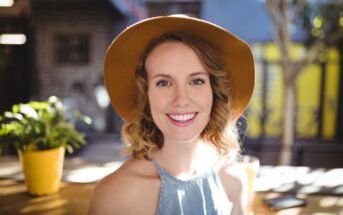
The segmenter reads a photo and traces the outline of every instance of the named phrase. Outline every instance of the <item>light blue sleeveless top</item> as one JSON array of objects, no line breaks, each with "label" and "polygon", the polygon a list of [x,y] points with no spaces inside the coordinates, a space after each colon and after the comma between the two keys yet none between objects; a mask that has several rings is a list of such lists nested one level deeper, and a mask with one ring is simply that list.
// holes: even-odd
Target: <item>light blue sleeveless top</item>
[{"label": "light blue sleeveless top", "polygon": [[232,204],[228,199],[222,186],[219,177],[211,167],[208,171],[187,180],[181,180],[172,175],[166,170],[157,164],[156,160],[152,160],[152,162],[158,171],[161,179],[161,186],[159,204],[155,215],[230,215],[232,208]]}]

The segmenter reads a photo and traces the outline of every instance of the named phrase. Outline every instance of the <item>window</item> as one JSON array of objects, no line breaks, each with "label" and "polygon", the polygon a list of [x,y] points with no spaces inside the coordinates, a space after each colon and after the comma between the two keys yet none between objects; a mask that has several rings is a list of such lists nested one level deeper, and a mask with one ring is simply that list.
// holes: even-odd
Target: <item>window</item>
[{"label": "window", "polygon": [[88,64],[89,62],[89,50],[90,52],[89,43],[89,35],[87,34],[58,34],[54,36],[54,62],[57,64]]}]

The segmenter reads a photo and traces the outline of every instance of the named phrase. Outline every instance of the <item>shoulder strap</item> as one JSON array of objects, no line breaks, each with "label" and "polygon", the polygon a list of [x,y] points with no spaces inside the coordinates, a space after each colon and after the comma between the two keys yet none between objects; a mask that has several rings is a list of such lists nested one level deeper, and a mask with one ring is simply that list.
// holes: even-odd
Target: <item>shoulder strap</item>
[{"label": "shoulder strap", "polygon": [[158,172],[161,177],[163,170],[164,169],[160,166],[159,165],[153,158],[151,161],[153,165],[154,165]]}]

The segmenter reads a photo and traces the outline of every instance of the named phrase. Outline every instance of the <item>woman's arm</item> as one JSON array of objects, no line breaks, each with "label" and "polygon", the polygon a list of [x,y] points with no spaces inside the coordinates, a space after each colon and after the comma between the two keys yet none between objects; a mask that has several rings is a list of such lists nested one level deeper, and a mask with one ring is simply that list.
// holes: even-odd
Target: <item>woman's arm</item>
[{"label": "woman's arm", "polygon": [[222,167],[219,171],[219,175],[223,186],[228,198],[233,204],[233,209],[231,213],[233,215],[238,215],[247,214],[248,197],[247,196],[247,176],[245,170],[243,166],[237,163],[231,163],[233,164],[229,164],[222,166]]}]

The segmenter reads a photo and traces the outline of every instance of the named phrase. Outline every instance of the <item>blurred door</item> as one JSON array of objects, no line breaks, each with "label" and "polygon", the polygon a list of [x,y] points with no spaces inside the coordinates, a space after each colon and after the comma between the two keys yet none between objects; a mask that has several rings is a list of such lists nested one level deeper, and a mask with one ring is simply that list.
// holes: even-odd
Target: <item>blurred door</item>
[{"label": "blurred door", "polygon": [[20,33],[25,34],[27,39],[25,43],[21,45],[5,44],[0,44],[0,112],[7,110],[14,104],[20,102],[24,102],[28,101],[31,95],[33,86],[32,81],[33,81],[31,63],[32,59],[30,53],[32,53],[29,48],[33,46],[32,45],[30,39],[30,35],[28,23],[29,23],[27,19],[17,18],[0,18],[0,34],[9,33]]}]

